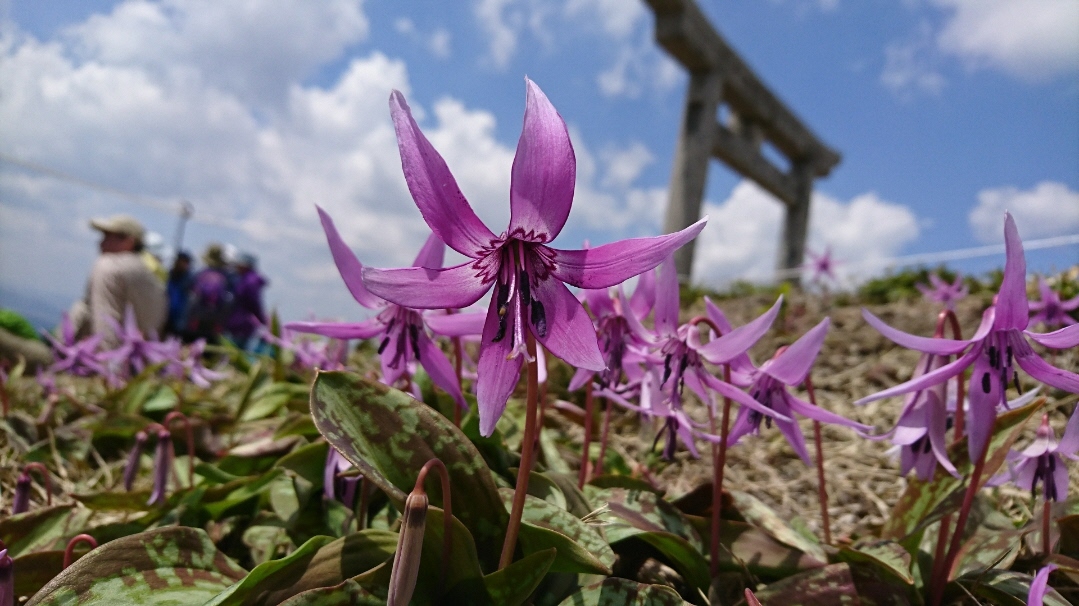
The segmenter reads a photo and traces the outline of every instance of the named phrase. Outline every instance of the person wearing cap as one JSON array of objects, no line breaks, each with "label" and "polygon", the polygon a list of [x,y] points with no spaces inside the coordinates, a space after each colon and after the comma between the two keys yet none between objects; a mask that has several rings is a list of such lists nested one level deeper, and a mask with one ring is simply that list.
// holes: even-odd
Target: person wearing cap
[{"label": "person wearing cap", "polygon": [[91,335],[102,335],[102,348],[114,348],[120,343],[109,319],[122,324],[127,307],[132,308],[139,329],[146,337],[157,337],[163,328],[167,311],[167,302],[164,286],[144,260],[142,253],[145,230],[139,221],[129,215],[116,215],[108,218],[91,220],[90,225],[102,235],[99,247],[101,253],[92,266],[84,298],[74,304],[69,314],[76,329],[76,337],[81,338]]}]

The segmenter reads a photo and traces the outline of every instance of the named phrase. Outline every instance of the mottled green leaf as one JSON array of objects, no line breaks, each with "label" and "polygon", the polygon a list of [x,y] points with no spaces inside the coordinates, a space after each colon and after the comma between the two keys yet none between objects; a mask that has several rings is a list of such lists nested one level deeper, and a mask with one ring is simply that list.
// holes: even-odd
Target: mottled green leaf
[{"label": "mottled green leaf", "polygon": [[75,494],[71,496],[90,509],[101,511],[116,511],[137,512],[150,510],[154,508],[147,504],[150,497],[150,490],[138,490],[129,492],[119,492],[113,491],[88,494]]},{"label": "mottled green leaf", "polygon": [[119,539],[99,546],[58,575],[29,601],[28,606],[43,604],[68,604],[112,606],[119,604],[202,604],[245,576],[246,572],[216,548],[203,530],[180,526],[161,528]]},{"label": "mottled green leaf", "polygon": [[15,604],[19,604],[21,599],[27,599],[32,596],[63,570],[64,550],[52,550],[30,553],[13,559],[14,573]]},{"label": "mottled green leaf", "polygon": [[303,591],[321,587],[329,587],[341,584],[344,580],[367,571],[392,558],[397,539],[396,533],[379,530],[367,530],[342,538],[316,537],[309,540],[294,552],[283,558],[266,562],[256,567],[241,581],[208,602],[206,606],[243,606],[274,605]]},{"label": "mottled green leaf", "polygon": [[523,603],[539,584],[550,568],[556,557],[556,549],[551,548],[530,554],[502,569],[484,577],[483,581],[487,591],[493,603],[501,605],[511,606]]},{"label": "mottled green leaf", "polygon": [[597,488],[593,486],[585,486],[585,493],[593,504],[600,506],[606,503],[611,514],[604,517],[611,523],[606,526],[604,532],[611,543],[640,532],[661,532],[675,534],[683,539],[698,552],[704,552],[704,545],[700,536],[685,516],[672,505],[658,496],[654,492],[622,488]]},{"label": "mottled green leaf", "polygon": [[359,584],[350,579],[336,586],[312,589],[302,592],[281,603],[281,606],[383,606],[386,602],[385,598],[380,598],[362,588]]},{"label": "mottled green leaf", "polygon": [[[1000,606],[1026,606],[1030,585],[1033,580],[1031,576],[1015,572],[996,569],[992,569],[987,571],[969,574],[959,578],[956,582],[966,588],[969,593],[992,604]],[[1069,602],[1050,586],[1042,602],[1046,606],[1070,606]],[[962,594],[962,590],[956,590],[953,583],[950,593],[956,597]]]},{"label": "mottled green leaf", "polygon": [[797,532],[769,507],[751,494],[739,491],[728,491],[734,506],[747,522],[760,528],[784,544],[794,547],[821,561],[827,561],[827,557],[822,546],[814,542]]},{"label": "mottled green leaf", "polygon": [[85,531],[94,512],[86,509],[76,508],[72,505],[58,505],[30,511],[22,514],[13,515],[0,520],[0,538],[7,547],[9,554],[13,558],[26,553],[43,550],[63,548],[69,538]]},{"label": "mottled green leaf", "polygon": [[[661,496],[665,495],[663,490],[641,479],[623,475],[601,475],[593,478],[587,482],[586,486],[592,486],[598,488],[624,488],[630,490],[637,490],[653,492]],[[589,494],[586,489],[585,494]]]},{"label": "mottled green leaf", "polygon": [[643,584],[627,579],[612,577],[586,587],[562,601],[559,606],[681,606],[685,603],[674,589],[664,586]]},{"label": "mottled green leaf", "polygon": [[539,440],[540,452],[546,465],[546,469],[556,473],[570,473],[571,469],[562,457],[552,436],[550,431],[543,431],[541,426],[539,433]]},{"label": "mottled green leaf", "polygon": [[577,474],[562,474],[551,472],[537,474],[556,485],[561,492],[566,503],[565,508],[577,517],[582,518],[592,512],[594,508],[581,490],[577,488]]},{"label": "mottled green leaf", "polygon": [[908,584],[914,584],[914,578],[911,567],[912,561],[910,553],[900,544],[892,541],[878,541],[853,547],[845,547],[840,550],[838,557],[840,561],[852,564],[869,564],[890,574]]},{"label": "mottled green leaf", "polygon": [[[312,412],[316,425],[329,442],[400,507],[407,491],[411,490],[421,467],[431,458],[439,458],[447,468],[453,488],[453,512],[466,526],[480,547],[479,552],[490,563],[499,553],[508,517],[501,503],[494,480],[478,451],[453,423],[432,409],[402,392],[354,374],[342,372],[319,372],[311,389]],[[433,504],[441,505],[441,489],[435,480],[427,487]]]},{"label": "mottled green leaf", "polygon": [[220,500],[213,498],[217,495],[208,490],[204,506],[205,510],[210,514],[213,519],[220,519],[251,499],[256,499],[269,491],[274,481],[284,472],[280,469],[273,469],[255,480],[246,482],[241,486],[229,492]]},{"label": "mottled green leaf", "polygon": [[249,402],[239,417],[240,422],[263,419],[274,414],[292,402],[300,403],[306,400],[308,389],[306,385],[284,382],[275,382],[265,384],[258,388],[251,394]]},{"label": "mottled green leaf", "polygon": [[1017,530],[989,528],[984,526],[979,526],[972,535],[961,547],[948,579],[953,579],[969,573],[975,573],[992,568],[1009,569],[1014,562],[1021,548],[1022,532]]},{"label": "mottled green leaf", "polygon": [[536,472],[532,472],[529,477],[528,494],[545,501],[558,508],[568,510],[568,506],[565,495],[560,488],[551,480],[540,473]]},{"label": "mottled green leaf", "polygon": [[860,603],[857,591],[848,565],[844,563],[837,563],[801,573],[770,584],[759,590],[755,590],[756,598],[765,606],[819,606],[856,605]]},{"label": "mottled green leaf", "polygon": [[824,563],[796,549],[779,542],[768,534],[757,528],[746,523],[730,520],[723,520],[721,530],[720,568],[724,570],[743,570],[743,567],[753,574],[764,579],[774,579],[783,578],[804,571],[822,567]]},{"label": "mottled green leaf", "polygon": [[[968,455],[967,439],[965,437],[949,447],[949,458],[963,477],[957,478],[939,470],[933,480],[927,482],[914,477],[909,478],[907,487],[895,505],[881,532],[882,539],[902,540],[959,508],[968,477],[973,468]],[[1033,403],[999,415],[995,423],[981,480],[983,484],[996,473],[1005,460],[1005,456],[1022,431],[1024,424],[1044,406],[1045,398],[1040,398]]]},{"label": "mottled green leaf", "polygon": [[[527,495],[522,519],[521,542],[527,555],[551,547],[559,547],[558,557],[550,570],[556,572],[590,572],[598,574],[610,574],[610,567],[614,564],[615,556],[608,543],[598,531],[567,511],[535,497]],[[526,538],[526,525],[535,529],[551,531],[565,538],[570,545],[561,546],[543,541],[538,542],[540,534],[529,531]],[[511,507],[514,491],[503,487],[500,491],[507,510]]]},{"label": "mottled green leaf", "polygon": [[474,539],[456,516],[452,520],[452,538],[450,555],[447,562],[443,562],[444,512],[439,508],[430,506],[427,511],[418,581],[413,600],[419,600],[429,596],[435,603],[441,594],[438,584],[445,570],[446,580],[442,590],[452,590],[459,585],[482,589],[482,572]]},{"label": "mottled green leaf", "polygon": [[294,549],[294,545],[285,527],[258,524],[249,526],[243,533],[242,538],[244,545],[248,548],[251,559],[256,565],[281,557]]},{"label": "mottled green leaf", "polygon": [[321,489],[323,485],[323,474],[329,446],[327,443],[320,441],[315,443],[302,446],[282,457],[276,462],[274,466],[290,470],[311,483],[314,488]]}]

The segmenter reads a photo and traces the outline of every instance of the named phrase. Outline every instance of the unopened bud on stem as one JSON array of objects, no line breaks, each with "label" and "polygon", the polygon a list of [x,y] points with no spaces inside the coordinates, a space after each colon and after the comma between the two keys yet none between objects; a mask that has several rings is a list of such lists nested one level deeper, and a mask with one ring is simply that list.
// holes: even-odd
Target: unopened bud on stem
[{"label": "unopened bud on stem", "polygon": [[155,451],[153,471],[154,475],[154,484],[148,505],[161,504],[165,502],[169,475],[172,464],[172,450],[171,433],[166,429],[162,428],[157,431],[157,442]]},{"label": "unopened bud on stem", "polygon": [[123,484],[126,491],[130,492],[134,482],[138,474],[141,455],[145,447],[148,437],[144,431],[138,431],[135,437],[135,443],[129,454],[125,468],[123,478]]},{"label": "unopened bud on stem", "polygon": [[408,604],[415,589],[422,550],[428,502],[428,498],[424,488],[424,482],[428,471],[432,468],[437,469],[441,480],[444,524],[443,549],[441,556],[442,569],[440,573],[439,588],[440,593],[445,583],[446,567],[451,554],[452,522],[451,492],[447,469],[439,459],[431,459],[420,470],[413,490],[406,499],[402,524],[392,568],[387,601],[388,606],[403,606]]}]

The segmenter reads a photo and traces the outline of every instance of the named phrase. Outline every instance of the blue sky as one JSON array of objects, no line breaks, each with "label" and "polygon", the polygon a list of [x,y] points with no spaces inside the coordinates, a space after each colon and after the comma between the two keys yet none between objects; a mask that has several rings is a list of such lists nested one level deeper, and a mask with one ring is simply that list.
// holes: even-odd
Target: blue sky
[{"label": "blue sky", "polygon": [[[179,198],[195,204],[197,220],[187,227],[185,245],[197,251],[216,239],[256,253],[272,282],[267,298],[287,316],[350,317],[357,313],[335,274],[313,208],[324,206],[363,261],[380,267],[408,264],[425,237],[423,224],[403,185],[386,102],[392,87],[402,90],[478,212],[498,233],[508,217],[509,168],[521,124],[526,74],[540,85],[570,126],[579,161],[575,209],[558,244],[568,247],[654,233],[660,228],[686,77],[653,41],[651,12],[639,0],[549,0],[246,2],[220,0],[104,1],[12,0],[0,4],[0,154],[138,197],[140,201],[0,160],[0,306],[28,298],[62,307],[80,294],[96,248],[88,217],[129,212],[172,241]],[[831,176],[817,183],[809,245],[832,248],[846,264],[847,284],[885,268],[865,261],[999,243],[1005,207],[1015,214],[1024,239],[1079,234],[1079,4],[1071,0],[712,0],[699,3],[722,34],[782,100],[844,158]],[[717,286],[735,278],[767,279],[774,261],[781,206],[715,161],[710,171],[705,208],[713,219],[699,241],[696,279]],[[1079,245],[1031,252],[1030,269],[1044,271],[1079,263]],[[980,272],[1002,264],[1002,256],[961,261],[963,271]]]}]

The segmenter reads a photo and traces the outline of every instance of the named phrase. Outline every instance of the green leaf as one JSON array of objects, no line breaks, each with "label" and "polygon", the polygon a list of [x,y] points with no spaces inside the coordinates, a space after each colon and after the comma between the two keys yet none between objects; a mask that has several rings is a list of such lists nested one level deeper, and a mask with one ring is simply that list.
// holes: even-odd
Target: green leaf
[{"label": "green leaf", "polygon": [[852,547],[842,548],[837,555],[837,559],[850,565],[851,573],[863,606],[909,606],[913,604],[921,604],[920,585],[912,571],[912,557],[905,547],[899,543],[888,541],[880,541]]},{"label": "green leaf", "polygon": [[281,606],[383,606],[386,602],[385,598],[380,598],[364,589],[357,583],[350,579],[336,586],[312,589],[302,592],[281,603]]},{"label": "green leaf", "polygon": [[511,606],[523,603],[532,593],[549,570],[556,557],[557,549],[551,548],[530,554],[502,569],[484,577],[483,582],[489,595],[495,604]]},{"label": "green leaf", "polygon": [[[637,490],[653,492],[660,496],[664,496],[664,491],[643,480],[629,476],[623,475],[602,475],[591,479],[586,485],[601,488],[623,488],[631,490]],[[586,489],[585,494],[589,494]]]},{"label": "green leaf", "polygon": [[0,538],[7,547],[10,556],[14,558],[30,552],[64,547],[68,539],[83,532],[88,526],[93,512],[85,509],[77,509],[72,505],[57,505],[11,516],[0,520]]},{"label": "green leaf", "polygon": [[954,579],[969,573],[976,573],[992,568],[1009,569],[1020,552],[1023,532],[1015,530],[991,528],[979,526],[970,538],[962,545],[948,579]]},{"label": "green leaf", "polygon": [[64,550],[51,550],[31,553],[13,559],[14,580],[15,604],[20,604],[23,598],[27,599],[32,596],[63,570]]},{"label": "green leaf", "polygon": [[844,563],[837,563],[801,573],[771,584],[759,590],[755,590],[756,597],[765,606],[781,605],[786,606],[832,606],[845,604],[856,605],[860,604],[859,597],[848,565]]},{"label": "green leaf", "polygon": [[166,527],[118,539],[100,546],[90,552],[52,580],[28,602],[28,606],[43,604],[68,604],[112,606],[119,604],[202,604],[245,576],[246,572],[216,548],[203,530],[186,527]]},{"label": "green leaf", "polygon": [[672,505],[653,492],[634,489],[618,488],[597,488],[593,486],[585,486],[585,492],[591,501],[598,506],[607,503],[611,515],[619,520],[605,528],[605,533],[609,541],[613,543],[627,536],[635,535],[642,531],[671,533],[681,537],[698,552],[703,553],[704,547],[701,537],[685,516]]},{"label": "green leaf", "polygon": [[576,516],[582,518],[592,512],[593,508],[590,502],[581,490],[577,488],[577,479],[576,474],[561,474],[550,472],[535,474],[531,477],[538,475],[556,486],[561,492],[566,503],[565,508]]},{"label": "green leaf", "polygon": [[[983,572],[969,574],[959,578],[956,582],[964,587],[973,595],[995,605],[1006,606],[1026,606],[1030,585],[1033,580],[1031,576],[1015,572],[996,569],[991,569]],[[1069,602],[1050,586],[1042,602],[1046,606],[1069,606]],[[951,589],[950,593],[946,594],[945,601],[953,591],[955,596],[963,595],[962,590]]]},{"label": "green leaf", "polygon": [[721,530],[720,569],[725,570],[742,570],[743,567],[753,574],[766,579],[776,579],[790,576],[802,571],[820,568],[824,563],[798,550],[781,543],[763,531],[746,523],[730,520],[723,520]]},{"label": "green leaf", "polygon": [[148,399],[143,402],[141,408],[144,413],[150,414],[168,412],[176,409],[179,403],[179,398],[176,392],[167,385],[161,385]]},{"label": "green leaf", "polygon": [[[616,555],[599,532],[568,512],[533,496],[527,494],[523,513],[520,540],[526,555],[552,547],[558,548],[558,556],[551,568],[551,572],[585,572],[597,574],[610,574]],[[500,490],[507,511],[512,505],[514,490],[506,488]]]},{"label": "green leaf", "polygon": [[318,537],[312,538],[291,554],[281,559],[268,561],[256,567],[241,581],[208,602],[205,606],[238,606],[275,605],[303,591],[321,587],[329,587],[341,584],[344,580],[367,571],[392,558],[398,535],[387,531],[370,529],[342,538]]},{"label": "green leaf", "polygon": [[[968,477],[974,468],[969,459],[967,441],[965,437],[949,447],[949,457],[963,478],[957,478],[939,470],[934,479],[928,482],[913,477],[908,479],[907,487],[900,497],[880,533],[883,539],[901,540],[923,530],[930,524],[959,508]],[[1005,461],[1005,456],[1021,433],[1025,423],[1043,407],[1046,398],[1040,398],[1033,403],[998,415],[989,445],[989,453],[982,473],[981,484],[991,478]]]},{"label": "green leaf", "polygon": [[[311,407],[316,426],[331,444],[401,508],[407,491],[412,489],[420,468],[430,459],[439,458],[447,468],[453,488],[453,513],[468,529],[491,566],[499,553],[508,518],[501,503],[494,479],[476,448],[453,423],[432,409],[402,392],[354,374],[343,372],[318,372],[311,393]],[[432,482],[428,489],[433,504],[442,505],[441,488],[437,482]]]},{"label": "green leaf", "polygon": [[783,519],[770,508],[751,494],[739,491],[730,491],[729,493],[734,505],[745,521],[762,529],[784,544],[794,547],[823,562],[827,561],[827,557],[821,545],[809,540],[789,526]]},{"label": "green leaf", "polygon": [[856,548],[845,547],[840,550],[838,557],[840,561],[852,564],[868,564],[893,576],[907,584],[914,584],[914,577],[911,569],[912,561],[910,553],[901,545],[892,541],[880,541],[872,543],[861,545]]},{"label": "green leaf", "polygon": [[586,587],[562,601],[559,606],[681,606],[685,603],[674,589],[664,586],[643,584],[623,578],[612,577]]},{"label": "green leaf", "polygon": [[[479,589],[482,594],[482,573],[474,539],[456,516],[451,519],[451,551],[447,562],[443,562],[444,513],[440,508],[428,506],[418,580],[414,600],[424,596],[438,598],[438,582],[442,578],[444,566],[446,578],[444,588],[452,592],[456,588],[470,587]],[[436,603],[440,600],[432,599]]]},{"label": "green leaf", "polygon": [[73,498],[89,508],[98,511],[114,511],[137,512],[148,511],[154,508],[146,504],[150,497],[150,490],[140,490],[129,492],[103,492],[87,494],[73,494]]},{"label": "green leaf", "polygon": [[269,492],[273,482],[284,472],[280,469],[273,469],[255,480],[246,482],[241,486],[229,492],[220,500],[213,498],[214,494],[208,490],[204,504],[205,509],[213,519],[218,520],[233,512],[235,508],[239,508],[249,500],[258,498],[263,494]]},{"label": "green leaf", "polygon": [[273,382],[260,387],[251,395],[249,404],[238,418],[242,422],[257,420],[267,418],[293,402],[299,403],[305,401],[308,391],[308,386],[299,384],[284,382]]}]

